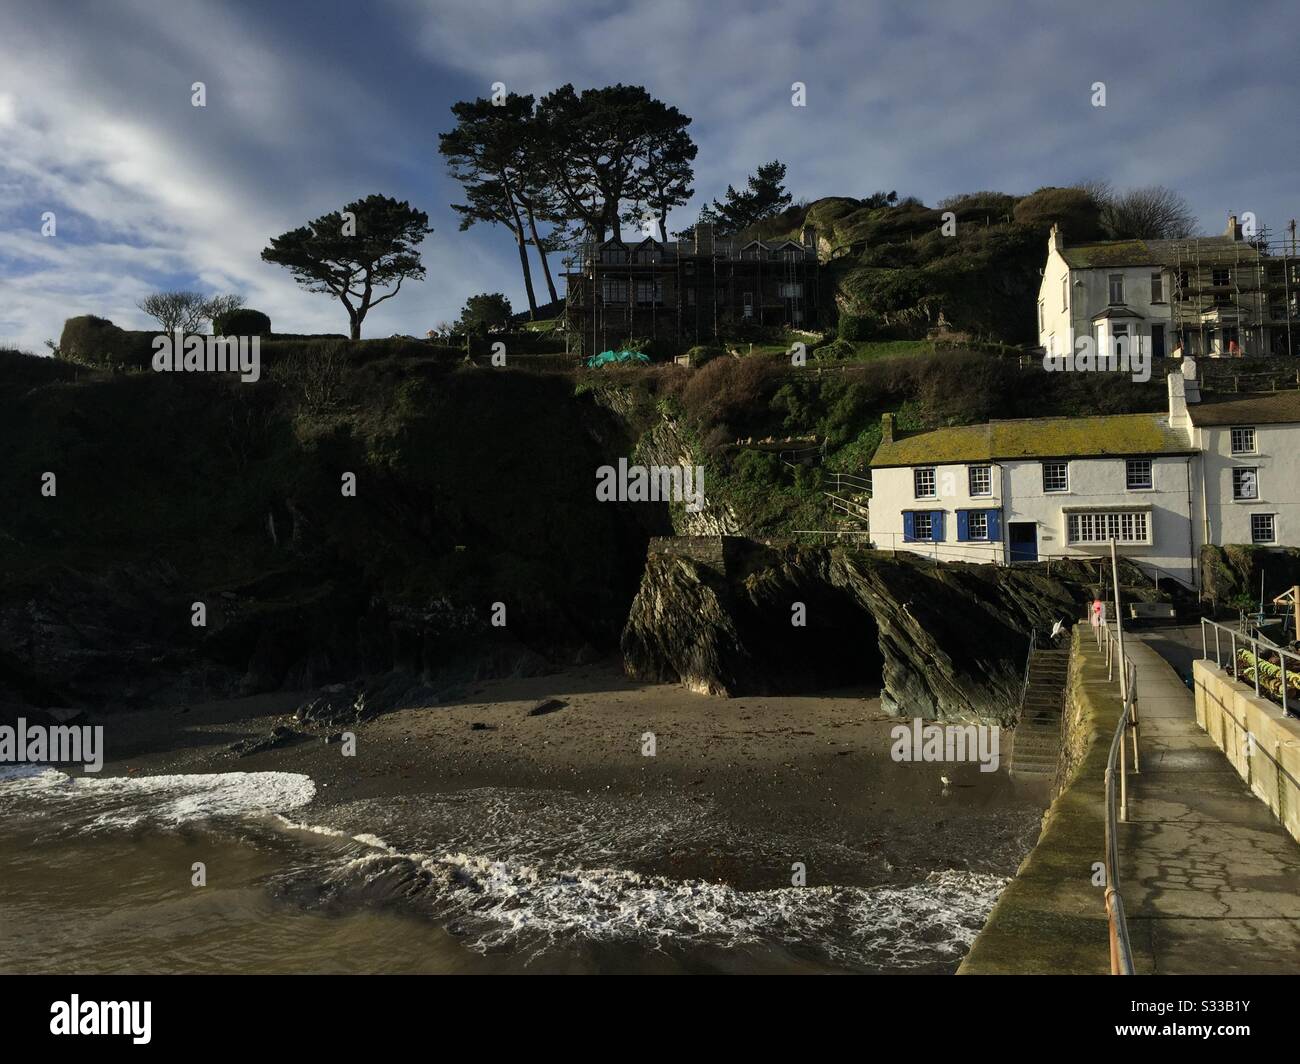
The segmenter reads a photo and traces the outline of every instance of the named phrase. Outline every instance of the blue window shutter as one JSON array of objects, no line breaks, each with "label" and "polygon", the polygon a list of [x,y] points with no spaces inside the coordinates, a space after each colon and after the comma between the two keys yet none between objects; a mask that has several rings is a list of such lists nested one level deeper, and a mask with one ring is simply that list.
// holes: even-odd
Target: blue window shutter
[{"label": "blue window shutter", "polygon": [[903,528],[905,541],[913,541],[915,537],[914,513],[909,511],[903,511]]},{"label": "blue window shutter", "polygon": [[957,541],[964,542],[969,540],[969,512],[965,510],[956,510]]},{"label": "blue window shutter", "polygon": [[987,510],[988,520],[988,537],[990,541],[1001,541],[1001,515],[1000,510]]},{"label": "blue window shutter", "polygon": [[944,511],[931,511],[932,532],[931,539],[935,542],[942,542],[945,540],[944,527]]}]

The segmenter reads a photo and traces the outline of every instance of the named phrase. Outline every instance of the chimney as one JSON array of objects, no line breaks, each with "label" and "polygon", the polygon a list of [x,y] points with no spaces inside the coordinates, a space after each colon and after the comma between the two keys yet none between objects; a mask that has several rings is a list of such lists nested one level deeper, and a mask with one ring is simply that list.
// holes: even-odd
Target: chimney
[{"label": "chimney", "polygon": [[881,420],[882,428],[882,444],[892,444],[894,441],[894,413],[884,413]]},{"label": "chimney", "polygon": [[1176,371],[1168,373],[1167,380],[1169,407],[1169,423],[1171,428],[1184,430],[1190,438],[1191,424],[1188,408],[1189,404],[1200,403],[1199,383],[1194,359],[1186,356]]},{"label": "chimney", "polygon": [[1061,252],[1064,247],[1063,233],[1058,224],[1053,223],[1049,236],[1049,252],[1053,251]]},{"label": "chimney", "polygon": [[1228,219],[1228,223],[1224,235],[1235,241],[1240,241],[1242,238],[1242,228],[1238,221],[1237,215],[1231,214]]},{"label": "chimney", "polygon": [[711,222],[697,222],[694,229],[695,254],[711,256],[713,251],[713,238],[714,228]]}]

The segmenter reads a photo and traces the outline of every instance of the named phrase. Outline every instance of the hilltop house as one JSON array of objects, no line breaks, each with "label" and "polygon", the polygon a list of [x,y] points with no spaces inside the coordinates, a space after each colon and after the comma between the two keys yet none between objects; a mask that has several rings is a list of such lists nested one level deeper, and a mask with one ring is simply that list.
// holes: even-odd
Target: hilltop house
[{"label": "hilltop house", "polygon": [[618,234],[599,244],[587,243],[568,263],[566,317],[571,334],[578,338],[582,350],[594,353],[615,347],[631,338],[669,338],[703,345],[714,341],[742,323],[810,328],[818,324],[820,292],[815,229],[805,228],[801,241],[790,239],[772,241],[715,236],[712,224],[698,223],[689,240],[661,241],[650,237],[628,244]]},{"label": "hilltop house", "polygon": [[997,421],[898,436],[890,414],[883,418],[883,440],[871,462],[873,491],[869,506],[871,538],[877,548],[909,550],[940,559],[1004,564],[1050,557],[1091,557],[1107,552],[1112,537],[1124,555],[1190,587],[1197,585],[1197,561],[1202,544],[1300,545],[1300,390],[1232,397],[1202,403],[1193,364],[1168,376],[1169,406],[1166,413]]},{"label": "hilltop house", "polygon": [[1293,242],[1269,244],[1265,236],[1246,239],[1236,216],[1230,217],[1224,235],[1182,240],[1127,240],[1067,245],[1058,226],[1052,227],[1037,305],[1038,344],[1048,353],[1069,353],[1079,337],[1092,337],[1100,353],[1138,341],[1157,358],[1180,350],[1192,356],[1279,355],[1300,351],[1300,262]]}]

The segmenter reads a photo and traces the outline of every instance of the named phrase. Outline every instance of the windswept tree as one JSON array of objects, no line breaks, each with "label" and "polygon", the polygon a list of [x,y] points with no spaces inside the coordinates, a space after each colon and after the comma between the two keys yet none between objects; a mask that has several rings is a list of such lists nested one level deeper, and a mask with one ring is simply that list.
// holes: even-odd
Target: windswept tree
[{"label": "windswept tree", "polygon": [[[409,203],[380,195],[370,195],[275,238],[261,253],[262,260],[289,268],[296,281],[309,291],[332,294],[343,303],[349,318],[351,339],[360,339],[362,322],[373,307],[397,295],[405,278],[423,279],[425,271],[417,248],[431,231],[426,213],[412,208]],[[390,285],[394,287],[384,295],[375,295]]]},{"label": "windswept tree", "polygon": [[461,216],[460,230],[465,230],[479,222],[504,225],[515,237],[531,317],[536,317],[537,305],[527,247],[531,243],[538,247],[552,300],[557,299],[537,222],[560,221],[556,199],[544,180],[536,153],[538,146],[533,96],[511,93],[499,102],[484,98],[456,103],[451,109],[457,120],[456,128],[439,136],[439,152],[447,158],[452,175],[465,189],[465,203],[452,205]]},{"label": "windswept tree", "polygon": [[199,293],[191,291],[169,291],[154,293],[146,297],[137,304],[140,310],[157,320],[163,332],[171,332],[179,329],[186,333],[198,333],[210,316],[209,301]]},{"label": "windswept tree", "polygon": [[755,174],[748,177],[746,188],[739,191],[728,185],[723,201],[713,200],[713,210],[717,217],[716,226],[719,234],[728,235],[738,233],[763,220],[780,213],[792,204],[792,195],[784,188],[787,165],[775,160],[758,168]]},{"label": "windswept tree", "polygon": [[634,191],[635,202],[626,219],[644,226],[647,220],[656,222],[659,239],[668,238],[667,218],[671,208],[686,203],[694,193],[691,183],[694,177],[692,164],[699,150],[685,130],[674,125],[670,115],[676,112],[670,109],[665,114],[666,127],[661,136],[652,136],[647,144],[644,162],[637,176],[637,185]]},{"label": "windswept tree", "polygon": [[623,85],[577,91],[570,83],[541,98],[536,111],[538,158],[566,217],[582,223],[594,240],[603,241],[609,233],[618,233],[624,206],[640,202],[648,205],[664,220],[670,207],[684,203],[689,196],[690,168],[696,149],[685,131],[692,119],[651,96],[644,87]]}]

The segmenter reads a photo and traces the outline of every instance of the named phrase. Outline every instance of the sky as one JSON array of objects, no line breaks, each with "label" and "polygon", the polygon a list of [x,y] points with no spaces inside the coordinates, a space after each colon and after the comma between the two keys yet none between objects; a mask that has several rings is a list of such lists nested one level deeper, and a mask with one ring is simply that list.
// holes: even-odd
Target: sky
[{"label": "sky", "polygon": [[[502,290],[518,310],[526,307],[516,248],[502,228],[458,229],[458,190],[436,148],[455,101],[491,95],[493,83],[540,96],[568,81],[582,88],[634,82],[690,116],[697,145],[695,199],[669,217],[669,230],[691,223],[700,206],[774,157],[788,163],[787,186],[797,200],[894,190],[932,204],[947,195],[985,189],[1018,193],[1100,177],[1123,187],[1160,183],[1184,194],[1206,232],[1222,232],[1228,213],[1251,211],[1277,234],[1300,212],[1300,139],[1293,136],[1300,72],[1293,55],[1300,14],[1294,1],[1057,4],[984,0],[651,1],[632,4],[597,0],[310,0],[4,0],[0,7],[0,345],[41,353],[68,317],[93,312],[129,329],[151,326],[136,304],[150,292],[177,288],[240,294],[281,332],[347,332],[347,314],[335,298],[301,291],[286,270],[259,260],[270,238],[373,192],[404,199],[428,213],[433,231],[421,248],[427,276],[377,308],[364,324],[364,336],[417,335],[456,317],[469,294]],[[806,106],[792,106],[792,83],[806,85]],[[206,107],[192,106],[192,84],[206,87]],[[1094,106],[1097,82],[1105,85],[1105,107]]]}]

